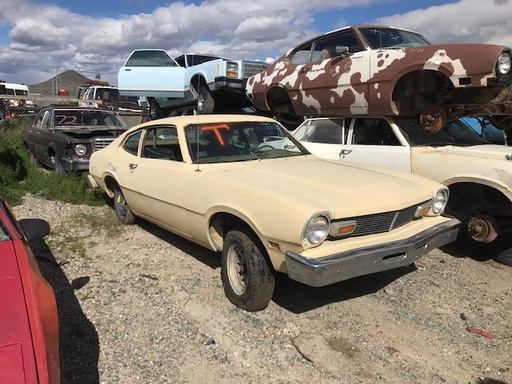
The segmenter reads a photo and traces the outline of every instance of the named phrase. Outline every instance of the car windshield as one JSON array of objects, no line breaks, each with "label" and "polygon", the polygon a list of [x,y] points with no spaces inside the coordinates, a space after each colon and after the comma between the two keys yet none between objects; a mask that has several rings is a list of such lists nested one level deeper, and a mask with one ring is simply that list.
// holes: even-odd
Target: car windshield
[{"label": "car windshield", "polygon": [[448,123],[440,130],[436,132],[430,132],[423,129],[418,118],[402,118],[394,117],[395,121],[401,130],[411,146],[442,146],[446,145],[463,146],[467,146],[487,144],[490,143],[480,136],[467,124],[460,120],[455,120]]},{"label": "car windshield", "polygon": [[82,127],[87,128],[102,127],[106,126],[118,129],[126,129],[127,127],[123,120],[116,114],[108,111],[92,110],[55,110],[54,112],[53,119],[54,127],[59,129],[64,128],[72,128],[74,129]]},{"label": "car windshield", "polygon": [[243,161],[268,158],[278,158],[305,155],[310,153],[300,144],[280,125],[276,123],[256,121],[245,121],[243,122],[192,124],[185,128],[187,145],[194,163],[221,163]]},{"label": "car windshield", "polygon": [[373,28],[360,28],[360,32],[361,32],[372,49],[376,49],[390,47],[416,47],[430,45],[432,44],[422,36],[414,32],[391,28],[371,27]]}]

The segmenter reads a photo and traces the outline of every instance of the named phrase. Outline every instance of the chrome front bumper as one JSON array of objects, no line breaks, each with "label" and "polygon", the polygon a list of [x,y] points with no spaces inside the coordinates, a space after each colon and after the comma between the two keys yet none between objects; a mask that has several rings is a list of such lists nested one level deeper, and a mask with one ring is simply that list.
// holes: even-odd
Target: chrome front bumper
[{"label": "chrome front bumper", "polygon": [[310,286],[318,287],[328,285],[355,277],[383,271],[409,265],[432,250],[455,240],[461,223],[456,219],[452,219],[448,221],[425,230],[407,239],[354,249],[347,251],[319,258],[308,258],[292,252],[286,252],[285,259],[288,276],[292,279]]},{"label": "chrome front bumper", "polygon": [[61,158],[60,161],[64,170],[69,171],[87,171],[89,168],[89,158]]}]

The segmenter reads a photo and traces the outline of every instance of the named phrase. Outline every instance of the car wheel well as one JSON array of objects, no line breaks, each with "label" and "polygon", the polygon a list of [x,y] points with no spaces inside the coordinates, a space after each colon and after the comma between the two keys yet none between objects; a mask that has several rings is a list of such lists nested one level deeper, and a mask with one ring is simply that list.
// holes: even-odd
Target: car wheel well
[{"label": "car wheel well", "polygon": [[411,117],[419,115],[425,108],[434,105],[442,104],[446,99],[454,88],[452,83],[448,76],[438,71],[426,70],[417,70],[406,74],[397,81],[392,93],[392,98],[393,108],[396,114]]},{"label": "car wheel well", "polygon": [[449,185],[450,192],[450,196],[446,211],[448,213],[458,217],[477,212],[500,216],[512,216],[512,202],[500,191],[490,186],[472,182],[462,182]]},{"label": "car wheel well", "polygon": [[297,115],[292,105],[290,97],[286,89],[279,87],[273,87],[267,93],[267,106],[274,115],[276,119],[284,125],[287,129],[292,130],[294,129],[304,121],[304,117]]},{"label": "car wheel well", "polygon": [[56,152],[54,148],[52,147],[48,147],[47,152],[48,152],[48,156],[55,156],[56,154]]},{"label": "car wheel well", "polygon": [[119,186],[117,182],[113,177],[109,176],[108,175],[105,179],[105,183],[106,189],[105,191],[109,197],[109,198],[113,198],[114,196],[114,190],[117,188],[119,188]]},{"label": "car wheel well", "polygon": [[198,92],[200,86],[203,85],[207,85],[206,82],[206,81],[203,76],[198,74],[193,76],[190,81],[190,87],[193,88],[196,93]]},{"label": "car wheel well", "polygon": [[290,97],[288,93],[284,88],[280,87],[274,87],[269,89],[266,96],[266,103],[270,110],[275,112],[275,108],[281,107],[287,104],[291,109],[291,101]]},{"label": "car wheel well", "polygon": [[247,222],[240,218],[230,213],[221,212],[216,214],[210,219],[209,230],[210,241],[213,243],[216,251],[222,251],[224,239],[228,232],[235,229],[243,231],[245,233],[254,235],[253,237],[258,239],[262,249],[264,248],[259,237]]}]

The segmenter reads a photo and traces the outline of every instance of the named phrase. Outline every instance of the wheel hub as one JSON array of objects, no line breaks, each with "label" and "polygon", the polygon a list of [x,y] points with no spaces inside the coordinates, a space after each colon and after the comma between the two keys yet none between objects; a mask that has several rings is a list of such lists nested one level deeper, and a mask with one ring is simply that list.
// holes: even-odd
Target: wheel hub
[{"label": "wheel hub", "polygon": [[496,221],[490,216],[484,215],[480,215],[471,218],[468,223],[468,233],[475,241],[483,243],[489,243],[495,240],[498,234]]},{"label": "wheel hub", "polygon": [[435,105],[427,107],[423,110],[420,116],[420,121],[423,128],[427,131],[436,132],[443,128],[446,123],[447,119],[447,115],[445,110],[441,106]]}]

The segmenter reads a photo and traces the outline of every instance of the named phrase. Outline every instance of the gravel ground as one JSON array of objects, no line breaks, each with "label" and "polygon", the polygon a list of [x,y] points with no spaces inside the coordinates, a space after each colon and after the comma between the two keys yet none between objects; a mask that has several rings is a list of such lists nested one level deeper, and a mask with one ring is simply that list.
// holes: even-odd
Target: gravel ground
[{"label": "gravel ground", "polygon": [[[511,268],[487,259],[469,247],[461,244],[432,252],[412,266],[347,281],[323,288],[311,288],[282,277],[278,279],[274,297],[268,309],[250,314],[231,305],[224,295],[220,279],[220,256],[143,221],[133,226],[117,225],[113,208],[80,206],[45,200],[37,196],[27,196],[23,204],[13,208],[18,218],[43,218],[51,224],[52,232],[44,241],[32,244],[43,272],[56,291],[61,327],[63,383],[404,383],[468,383],[491,384],[512,383]],[[489,333],[475,334],[475,329]]]}]

